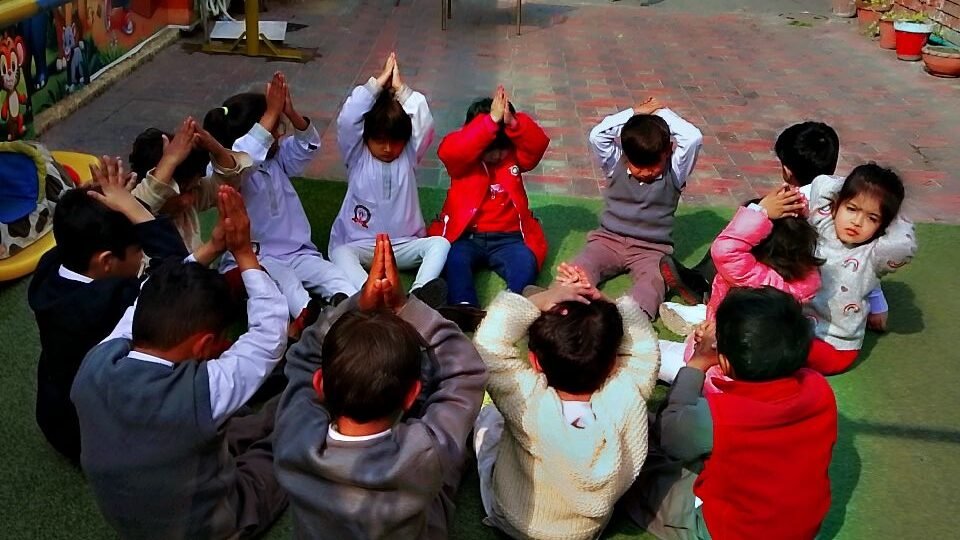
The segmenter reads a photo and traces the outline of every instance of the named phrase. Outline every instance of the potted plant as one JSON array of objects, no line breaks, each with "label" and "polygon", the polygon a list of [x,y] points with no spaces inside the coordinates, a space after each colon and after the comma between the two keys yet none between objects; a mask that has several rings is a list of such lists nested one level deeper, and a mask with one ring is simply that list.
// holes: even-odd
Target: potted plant
[{"label": "potted plant", "polygon": [[881,48],[888,49],[896,49],[896,35],[894,27],[894,22],[900,20],[912,20],[916,19],[917,15],[900,9],[895,9],[886,12],[881,15],[878,21],[879,44]]},{"label": "potted plant", "polygon": [[833,0],[832,11],[835,16],[849,18],[855,17],[857,14],[856,0]]},{"label": "potted plant", "polygon": [[856,0],[858,24],[861,32],[872,36],[876,30],[881,14],[889,11],[892,7],[892,0]]},{"label": "potted plant", "polygon": [[960,77],[960,49],[950,47],[930,45],[926,45],[922,50],[922,55],[926,70],[930,74],[938,77],[953,78]]},{"label": "potted plant", "polygon": [[934,25],[920,13],[915,16],[908,19],[894,21],[894,27],[896,35],[896,49],[898,59],[906,61],[919,61],[922,57],[922,50],[930,35],[934,30]]}]

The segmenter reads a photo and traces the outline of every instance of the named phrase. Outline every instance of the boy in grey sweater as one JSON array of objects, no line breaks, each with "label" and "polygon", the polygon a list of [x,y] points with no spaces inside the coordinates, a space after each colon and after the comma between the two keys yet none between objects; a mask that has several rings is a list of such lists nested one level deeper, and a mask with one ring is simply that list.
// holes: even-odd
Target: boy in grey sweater
[{"label": "boy in grey sweater", "polygon": [[[446,538],[454,507],[453,499],[464,465],[467,438],[480,407],[487,377],[484,364],[470,341],[454,325],[414,297],[405,298],[388,236],[379,234],[369,277],[361,292],[335,309],[325,311],[287,354],[286,374],[290,383],[281,398],[275,432],[275,465],[279,481],[289,494],[294,510],[297,538]],[[421,363],[424,352],[436,369],[436,381],[423,381]],[[426,395],[421,411],[413,407],[422,391]]]}]

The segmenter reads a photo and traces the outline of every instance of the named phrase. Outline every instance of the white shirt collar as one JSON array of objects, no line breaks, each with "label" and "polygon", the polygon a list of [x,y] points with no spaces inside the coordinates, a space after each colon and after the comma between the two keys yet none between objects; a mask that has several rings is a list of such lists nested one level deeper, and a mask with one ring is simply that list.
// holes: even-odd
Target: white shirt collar
[{"label": "white shirt collar", "polygon": [[59,276],[66,279],[78,282],[85,283],[90,283],[94,280],[86,275],[80,274],[68,269],[64,266],[60,265],[58,272]]},{"label": "white shirt collar", "polygon": [[592,404],[588,401],[571,401],[561,400],[562,411],[566,422],[573,427],[582,429],[586,426],[593,423],[596,419],[592,409]]},{"label": "white shirt collar", "polygon": [[164,365],[169,367],[173,367],[174,363],[159,357],[141,352],[137,351],[131,350],[127,357],[138,360],[146,362],[154,363]]},{"label": "white shirt collar", "polygon": [[344,442],[358,442],[367,441],[387,436],[392,430],[392,428],[370,435],[358,436],[352,436],[341,434],[336,428],[334,424],[330,424],[328,428],[328,436],[334,440]]}]

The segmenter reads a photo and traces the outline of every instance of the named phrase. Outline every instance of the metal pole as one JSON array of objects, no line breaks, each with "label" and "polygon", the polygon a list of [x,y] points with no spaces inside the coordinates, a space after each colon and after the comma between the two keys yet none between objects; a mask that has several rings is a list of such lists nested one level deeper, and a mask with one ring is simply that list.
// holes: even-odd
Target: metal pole
[{"label": "metal pole", "polygon": [[259,18],[259,0],[245,0],[245,20],[246,42],[246,54],[250,56],[258,56],[260,45]]}]

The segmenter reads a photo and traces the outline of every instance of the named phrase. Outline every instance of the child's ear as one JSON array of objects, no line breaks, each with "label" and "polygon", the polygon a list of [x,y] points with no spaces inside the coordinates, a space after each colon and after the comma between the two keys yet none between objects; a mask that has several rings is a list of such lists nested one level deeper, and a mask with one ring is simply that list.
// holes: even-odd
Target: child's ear
[{"label": "child's ear", "polygon": [[408,391],[404,398],[403,405],[403,412],[409,411],[412,407],[416,399],[420,393],[422,389],[422,383],[418,378]]},{"label": "child's ear", "polygon": [[214,358],[220,355],[222,351],[217,350],[217,346],[220,340],[217,335],[211,332],[204,332],[193,335],[189,338],[191,355],[196,359],[201,360],[206,360]]},{"label": "child's ear", "polygon": [[109,250],[105,250],[95,253],[91,258],[90,263],[88,266],[88,274],[102,276],[109,276],[111,271],[115,266],[116,258]]},{"label": "child's ear", "polygon": [[532,368],[537,373],[542,373],[543,371],[539,360],[536,354],[532,351],[528,351],[528,358]]},{"label": "child's ear", "polygon": [[728,377],[735,378],[735,374],[733,370],[732,366],[726,356],[722,354],[718,354],[719,366],[723,374]]},{"label": "child's ear", "polygon": [[784,181],[789,184],[793,185],[795,177],[793,173],[789,168],[782,164],[782,176]]},{"label": "child's ear", "polygon": [[324,400],[322,368],[315,371],[313,378],[313,388],[317,394],[318,398],[321,402]]}]

